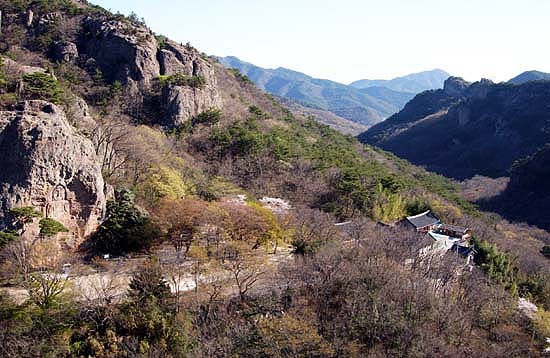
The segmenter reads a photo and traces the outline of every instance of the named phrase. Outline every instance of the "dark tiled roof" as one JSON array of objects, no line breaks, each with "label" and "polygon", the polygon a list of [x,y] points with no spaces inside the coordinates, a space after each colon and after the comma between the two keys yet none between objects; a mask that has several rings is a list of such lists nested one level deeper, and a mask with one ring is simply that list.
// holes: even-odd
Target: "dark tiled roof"
[{"label": "dark tiled roof", "polygon": [[440,220],[436,218],[431,212],[432,211],[427,211],[421,214],[409,217],[407,217],[407,221],[413,225],[417,229],[426,227],[432,225],[438,224]]}]

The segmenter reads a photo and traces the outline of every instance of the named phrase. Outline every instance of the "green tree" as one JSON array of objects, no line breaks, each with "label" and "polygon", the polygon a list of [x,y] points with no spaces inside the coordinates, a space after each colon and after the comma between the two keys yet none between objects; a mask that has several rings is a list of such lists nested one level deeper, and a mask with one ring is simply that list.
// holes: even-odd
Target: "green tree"
[{"label": "green tree", "polygon": [[511,257],[506,253],[499,250],[497,246],[486,241],[473,237],[471,243],[477,252],[474,258],[475,263],[480,266],[481,269],[489,275],[489,277],[505,288],[510,290],[513,294],[517,294],[517,274],[518,270],[512,257]]},{"label": "green tree", "polygon": [[0,231],[0,249],[9,243],[19,238],[19,236],[17,232],[11,231]]},{"label": "green tree", "polygon": [[10,210],[10,213],[13,219],[12,225],[18,230],[20,236],[24,235],[25,229],[25,225],[31,223],[35,218],[39,218],[43,216],[43,214],[32,207],[21,207],[15,208]]},{"label": "green tree", "polygon": [[24,96],[28,99],[42,99],[57,104],[61,102],[63,92],[55,78],[49,74],[42,72],[35,72],[23,75],[24,89]]},{"label": "green tree", "polygon": [[215,108],[211,108],[207,110],[198,114],[194,117],[193,116],[192,122],[193,126],[200,124],[209,126],[215,124],[219,122],[222,116],[222,114],[221,110]]},{"label": "green tree", "polygon": [[91,247],[96,253],[108,253],[119,254],[138,251],[148,250],[155,239],[160,236],[157,228],[134,204],[134,197],[128,190],[123,190],[117,194],[117,200],[107,202],[106,218],[103,223],[90,239]]}]

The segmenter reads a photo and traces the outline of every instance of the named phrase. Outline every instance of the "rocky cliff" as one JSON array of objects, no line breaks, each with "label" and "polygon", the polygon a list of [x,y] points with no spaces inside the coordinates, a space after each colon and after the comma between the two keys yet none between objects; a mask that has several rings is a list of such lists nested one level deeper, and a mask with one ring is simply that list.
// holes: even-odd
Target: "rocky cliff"
[{"label": "rocky cliff", "polygon": [[[88,67],[96,67],[107,82],[119,81],[124,85],[127,95],[137,98],[147,97],[155,88],[161,87],[160,98],[162,116],[157,121],[168,127],[176,127],[194,116],[211,108],[221,108],[223,105],[216,81],[215,71],[209,59],[190,46],[184,46],[163,38],[156,37],[148,28],[124,21],[105,18],[87,18],[82,25],[84,35],[78,39],[79,52]],[[200,85],[190,84],[193,79]],[[180,81],[186,78],[190,81]]]},{"label": "rocky cliff", "polygon": [[507,176],[509,169],[514,161],[532,154],[550,140],[550,82],[529,82],[521,85],[497,84],[484,80],[471,84],[457,78],[450,78],[445,84],[445,89],[425,92],[417,96],[405,106],[404,110],[359,136],[363,142],[381,147],[413,162],[445,175],[461,179],[471,177],[477,174],[493,177]]},{"label": "rocky cliff", "polygon": [[157,56],[160,66],[160,74],[169,78],[172,76],[184,76],[187,78],[199,78],[201,83],[197,86],[182,85],[177,83],[171,83],[165,84],[162,90],[161,103],[164,109],[164,117],[161,122],[167,126],[175,126],[181,124],[190,118],[211,108],[223,108],[223,103],[219,91],[214,67],[208,60],[204,58],[194,49],[190,47],[182,46],[172,42],[166,41],[163,45]]},{"label": "rocky cliff", "polygon": [[546,229],[550,229],[550,217],[548,214],[548,208],[550,205],[550,181],[547,180],[550,175],[550,144],[547,144],[532,155],[516,162],[510,171],[510,181],[507,188],[499,195],[483,201],[479,203],[483,208],[497,212],[510,220],[523,221],[540,227]]},{"label": "rocky cliff", "polygon": [[45,101],[28,101],[18,105],[15,111],[0,111],[0,165],[1,169],[0,174],[0,222],[4,227],[7,223],[10,209],[18,207],[31,206],[42,212],[45,217],[53,218],[66,226],[79,239],[91,233],[97,226],[103,215],[106,200],[100,162],[96,155],[91,141],[78,134],[66,121],[64,112],[58,107]]}]

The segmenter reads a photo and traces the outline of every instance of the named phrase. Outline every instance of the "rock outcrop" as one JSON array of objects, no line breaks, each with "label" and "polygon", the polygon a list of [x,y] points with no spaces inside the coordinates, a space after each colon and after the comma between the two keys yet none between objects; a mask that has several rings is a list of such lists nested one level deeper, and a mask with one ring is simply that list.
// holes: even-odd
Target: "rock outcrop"
[{"label": "rock outcrop", "polygon": [[160,64],[161,75],[168,76],[181,75],[189,77],[198,76],[204,78],[204,85],[199,87],[181,86],[170,84],[165,85],[162,90],[161,103],[165,113],[162,124],[168,127],[174,127],[179,125],[194,116],[211,108],[221,108],[223,105],[219,91],[213,66],[206,60],[202,58],[196,50],[190,47],[185,46],[181,46],[171,42],[167,42],[159,52],[158,56]]},{"label": "rock outcrop", "polygon": [[68,227],[76,238],[80,239],[91,233],[98,225],[103,215],[106,201],[100,163],[96,155],[91,141],[78,134],[74,128],[67,123],[64,112],[53,104],[43,101],[28,101],[18,105],[16,111],[0,112],[0,151],[3,155],[0,159],[0,223],[5,227],[10,209],[18,207],[31,206],[42,212],[45,217],[53,218]]},{"label": "rock outcrop", "polygon": [[449,77],[444,83],[444,92],[450,96],[457,97],[462,96],[464,93],[468,88],[470,84],[470,83],[459,77]]},{"label": "rock outcrop", "polygon": [[76,44],[66,41],[58,41],[53,44],[53,57],[54,61],[59,62],[73,62],[78,56],[78,50]]},{"label": "rock outcrop", "polygon": [[162,88],[160,102],[163,115],[160,119],[162,125],[169,127],[177,126],[199,113],[211,108],[221,108],[223,104],[216,81],[215,70],[212,64],[196,50],[190,46],[183,46],[167,40],[160,43],[151,31],[145,27],[134,23],[130,24],[124,21],[114,20],[86,19],[84,26],[86,35],[81,41],[80,50],[88,56],[88,63],[100,69],[104,77],[108,82],[119,81],[126,85],[126,91],[136,98],[142,98],[153,89],[159,76],[172,76],[177,75],[189,77],[202,77],[204,85],[196,87],[166,83]]},{"label": "rock outcrop", "polygon": [[117,80],[125,84],[136,82],[142,87],[148,87],[153,79],[160,75],[160,67],[156,57],[158,44],[153,34],[147,28],[115,20],[106,20],[90,18],[85,21],[84,32],[89,35],[82,42],[82,49],[88,56],[93,58],[107,81],[112,82]]}]

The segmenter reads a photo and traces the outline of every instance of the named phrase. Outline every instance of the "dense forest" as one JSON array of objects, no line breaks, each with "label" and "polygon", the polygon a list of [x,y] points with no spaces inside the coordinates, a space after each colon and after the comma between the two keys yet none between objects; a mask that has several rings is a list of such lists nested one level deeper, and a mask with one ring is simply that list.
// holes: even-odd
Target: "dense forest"
[{"label": "dense forest", "polygon": [[[239,71],[229,70],[188,43],[181,45],[151,31],[140,17],[114,14],[85,2],[68,0],[1,0],[2,32],[0,39],[0,130],[2,218],[0,245],[0,357],[463,357],[539,357],[550,334],[550,234],[534,227],[510,223],[494,214],[483,212],[463,197],[458,183],[425,170],[283,107],[277,100],[260,91]],[[398,224],[403,218],[430,210],[445,223],[469,227],[473,233],[474,262],[469,263],[457,253],[422,254],[431,243],[425,236]],[[526,299],[536,307],[526,312],[518,303]]]}]

